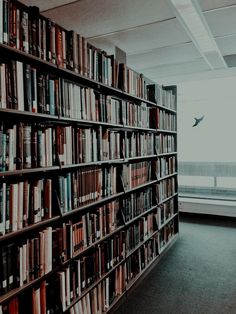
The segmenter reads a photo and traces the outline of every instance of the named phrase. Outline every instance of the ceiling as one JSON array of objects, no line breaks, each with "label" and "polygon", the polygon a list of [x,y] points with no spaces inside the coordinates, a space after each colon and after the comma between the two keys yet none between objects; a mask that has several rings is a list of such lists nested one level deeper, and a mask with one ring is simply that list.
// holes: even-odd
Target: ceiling
[{"label": "ceiling", "polygon": [[[206,22],[219,49],[219,54],[223,57],[227,64],[225,68],[212,69],[204,56],[198,48],[178,19],[169,0],[80,0],[76,1],[64,0],[53,0],[49,1],[37,0],[22,0],[25,4],[38,6],[43,14],[68,29],[72,29],[86,37],[92,44],[109,52],[114,51],[114,46],[118,46],[127,53],[127,62],[130,67],[158,82],[164,84],[177,83],[192,80],[236,75],[236,0],[197,0]],[[210,56],[211,60],[214,64],[214,56]]]}]

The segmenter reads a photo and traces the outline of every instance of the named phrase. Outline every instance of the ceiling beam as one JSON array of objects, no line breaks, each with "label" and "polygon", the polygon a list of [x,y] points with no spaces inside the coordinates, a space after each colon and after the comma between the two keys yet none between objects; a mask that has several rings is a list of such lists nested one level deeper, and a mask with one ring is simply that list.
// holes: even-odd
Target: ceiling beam
[{"label": "ceiling beam", "polygon": [[168,0],[178,20],[191,39],[194,44],[212,71],[213,70],[219,68],[227,68],[227,65],[213,37],[213,36],[197,0]]}]

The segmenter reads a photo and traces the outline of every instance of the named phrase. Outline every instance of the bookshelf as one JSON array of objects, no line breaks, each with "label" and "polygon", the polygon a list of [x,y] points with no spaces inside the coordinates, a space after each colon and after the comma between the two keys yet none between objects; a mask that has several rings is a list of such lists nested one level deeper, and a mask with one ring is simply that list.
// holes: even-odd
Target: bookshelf
[{"label": "bookshelf", "polygon": [[[89,44],[85,38],[65,29],[42,16],[37,7],[27,7],[16,1],[0,0],[0,51],[1,55],[0,70],[0,245],[0,314],[93,313],[112,312],[122,299],[156,263],[178,237],[177,137],[176,113],[177,95],[176,86],[161,86],[152,82],[140,74],[119,63],[111,56]],[[26,301],[29,309],[24,309]]]}]

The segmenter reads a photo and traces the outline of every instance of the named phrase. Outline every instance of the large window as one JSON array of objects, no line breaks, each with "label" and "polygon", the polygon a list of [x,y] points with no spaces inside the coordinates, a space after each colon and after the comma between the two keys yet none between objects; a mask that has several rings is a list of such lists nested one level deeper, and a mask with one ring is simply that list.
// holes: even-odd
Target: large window
[{"label": "large window", "polygon": [[[182,83],[178,85],[178,149],[179,171],[179,185],[180,195],[206,197],[227,199],[226,198],[236,199],[236,77],[224,78]],[[203,120],[196,126],[192,127],[194,123],[194,117],[199,118],[204,116]]]}]

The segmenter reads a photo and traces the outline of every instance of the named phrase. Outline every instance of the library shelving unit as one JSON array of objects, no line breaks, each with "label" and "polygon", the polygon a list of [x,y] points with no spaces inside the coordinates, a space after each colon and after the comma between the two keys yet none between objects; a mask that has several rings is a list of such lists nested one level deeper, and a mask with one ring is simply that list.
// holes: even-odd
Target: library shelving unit
[{"label": "library shelving unit", "polygon": [[177,133],[176,116],[177,94],[176,86],[161,86],[147,79],[88,43],[85,38],[72,31],[68,31],[41,15],[37,7],[28,7],[16,1],[0,1],[0,123],[0,314],[22,314],[101,313],[113,311],[119,302],[159,260],[163,254],[177,240],[179,229],[177,171]]}]

